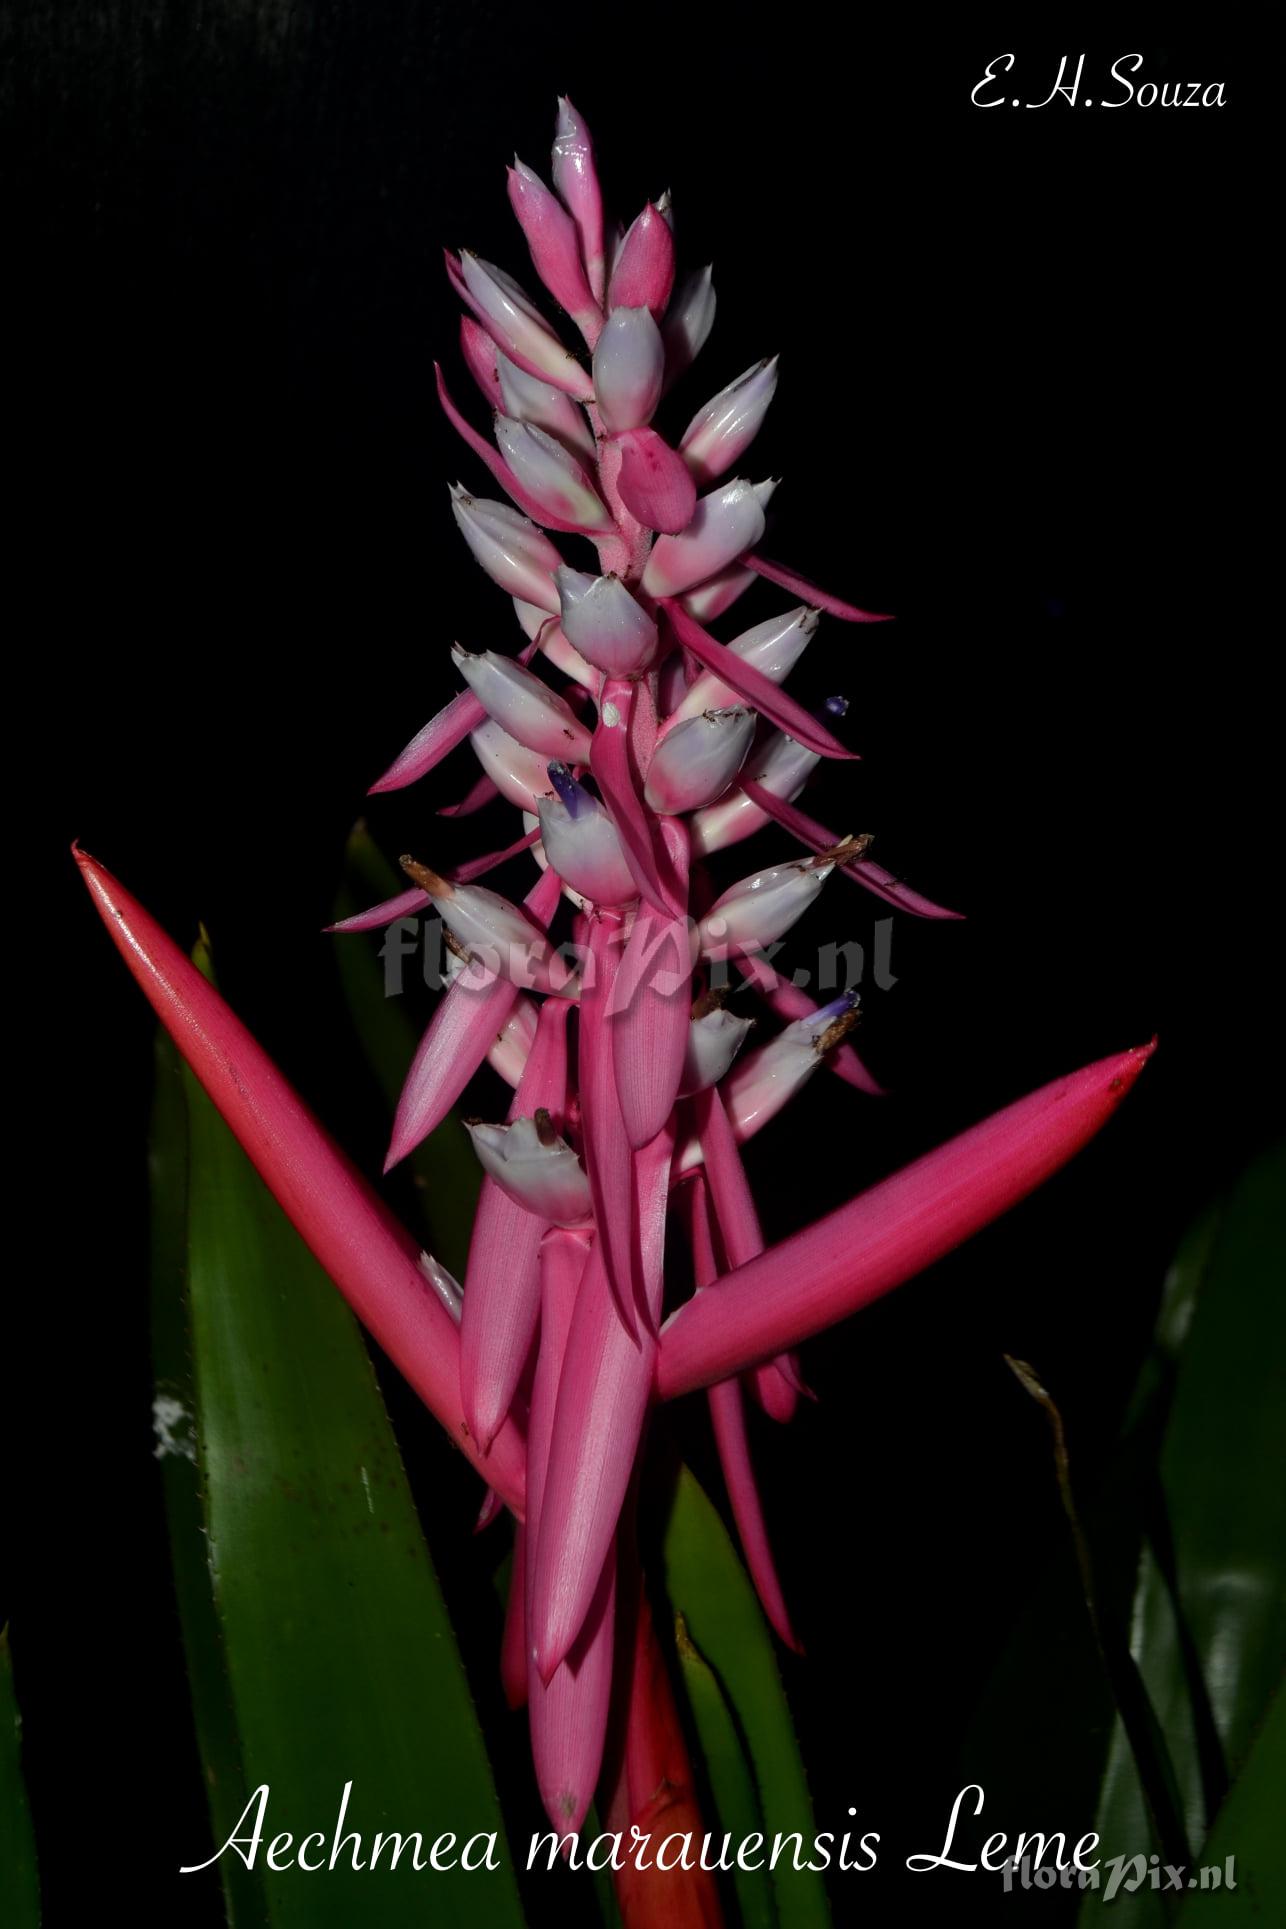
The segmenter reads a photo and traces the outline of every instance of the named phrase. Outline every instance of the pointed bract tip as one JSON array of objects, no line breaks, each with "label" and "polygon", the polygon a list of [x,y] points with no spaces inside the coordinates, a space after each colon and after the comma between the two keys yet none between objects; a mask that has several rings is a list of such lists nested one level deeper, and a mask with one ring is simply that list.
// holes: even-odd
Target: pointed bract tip
[{"label": "pointed bract tip", "polygon": [[413,1134],[409,1134],[396,1121],[382,1167],[382,1173],[386,1176],[413,1153],[420,1142]]},{"label": "pointed bract tip", "polygon": [[1110,1089],[1121,1096],[1132,1087],[1144,1067],[1156,1051],[1159,1042],[1157,1033],[1145,1044],[1128,1049],[1122,1056],[1110,1082]]},{"label": "pointed bract tip", "polygon": [[543,1686],[548,1688],[564,1658],[564,1653],[555,1648],[539,1645],[534,1648],[532,1657]]},{"label": "pointed bract tip", "polygon": [[503,1504],[493,1488],[487,1488],[473,1531],[474,1536],[481,1534],[499,1515],[503,1508]]},{"label": "pointed bract tip", "polygon": [[557,1854],[565,1862],[570,1862],[591,1798],[589,1792],[578,1794],[569,1786],[547,1786],[543,1780],[539,1782],[541,1800],[549,1820],[554,1826],[558,1841]]}]

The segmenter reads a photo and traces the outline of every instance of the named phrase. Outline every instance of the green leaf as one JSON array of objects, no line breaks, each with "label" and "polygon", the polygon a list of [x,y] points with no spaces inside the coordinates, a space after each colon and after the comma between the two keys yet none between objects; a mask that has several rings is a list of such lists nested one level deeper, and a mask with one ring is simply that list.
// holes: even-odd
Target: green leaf
[{"label": "green leaf", "polygon": [[[188,1111],[181,1060],[167,1033],[157,1031],[149,1158],[151,1215],[150,1276],[156,1453],[161,1469],[174,1583],[198,1743],[215,1843],[226,1841],[244,1805],[240,1748],[207,1559],[204,1510],[196,1461],[195,1402],[187,1296]],[[233,1854],[218,1862],[228,1923],[235,1929],[263,1922],[264,1907],[259,1876]]]},{"label": "green leaf", "polygon": [[[612,1872],[609,1866],[597,1867],[590,1875],[602,1929],[622,1929],[622,1919],[617,1901]],[[591,1843],[604,1833],[604,1827],[596,1804],[591,1803],[581,1830],[583,1842]]]},{"label": "green leaf", "polygon": [[[1070,1845],[1091,1828],[1096,1794],[1114,1713],[1107,1680],[1088,1616],[1070,1536],[1062,1536],[1047,1564],[1033,1577],[1032,1589],[1004,1644],[960,1744],[956,1784],[977,1783],[985,1789],[984,1833],[1003,1832],[1012,1840],[1023,1830],[1039,1825],[1064,1830]],[[1097,1550],[1094,1512],[1086,1509],[1086,1533]]]},{"label": "green leaf", "polygon": [[1104,1609],[1088,1540],[1075,1499],[1063,1419],[1058,1406],[1029,1365],[1006,1354],[1006,1362],[1031,1398],[1045,1410],[1051,1429],[1055,1473],[1078,1570],[1081,1593],[1095,1645],[1129,1751],[1154,1835],[1170,1865],[1185,1865],[1189,1854],[1175,1774],[1166,1742],[1135,1659],[1123,1636]]},{"label": "green leaf", "polygon": [[[391,1118],[421,1035],[402,996],[386,996],[383,970],[371,934],[338,934],[332,939],[346,1005]],[[429,1250],[462,1282],[482,1173],[461,1120],[452,1112],[407,1161],[416,1188]],[[342,884],[334,907],[337,920],[396,894],[405,884],[380,853],[363,823],[356,826],[347,841]]]},{"label": "green leaf", "polygon": [[[290,1866],[262,1877],[270,1923],[320,1929],[401,1929],[401,1925],[517,1925],[521,1913],[490,1769],[455,1643],[365,1346],[350,1312],[286,1221],[195,1080],[185,1076],[189,1110],[188,1288],[195,1373],[198,1461],[203,1483],[210,1568],[244,1767],[242,1797],[269,1786],[260,1865],[274,1836],[292,1835],[276,1858]],[[413,1869],[411,1839],[395,1867],[387,1840],[376,1870],[369,1867],[376,1835],[421,1833],[425,1860],[439,1835],[456,1837],[441,1856],[458,1858],[467,1839],[493,1835],[497,1871]],[[352,1784],[342,1834],[360,1834],[360,1871],[334,1841],[345,1787]],[[308,1873],[295,1859],[302,1844],[310,1861],[335,1859],[335,1867]]]},{"label": "green leaf", "polygon": [[[1186,1241],[1167,1286],[1158,1353],[1178,1357],[1135,1593],[1131,1644],[1169,1744],[1193,1852],[1200,1851],[1230,1783],[1235,1782],[1286,1662],[1286,1418],[1279,1390],[1280,1363],[1286,1352],[1286,1159],[1280,1149],[1258,1161]],[[1132,1758],[1118,1728],[1109,1747],[1097,1826],[1106,1855],[1146,1852],[1153,1847]],[[1121,1929],[1163,1920],[1162,1898],[1147,1889],[1114,1899],[1111,1922]],[[1091,1922],[1102,1906],[1101,1892],[1087,1897],[1081,1920]]]},{"label": "green leaf", "polygon": [[[1279,1692],[1235,1786],[1223,1806],[1201,1859],[1206,1870],[1218,1869],[1225,1877],[1230,1865],[1238,1893],[1237,1918],[1278,1925],[1286,1920],[1286,1849],[1283,1842],[1282,1809],[1286,1780],[1286,1688]],[[1180,1920],[1185,1928],[1206,1905],[1203,1895],[1186,1897]]]},{"label": "green leaf", "polygon": [[[678,1616],[675,1629],[676,1652],[720,1829],[736,1844],[764,1831],[764,1821],[752,1772],[736,1722],[715,1673],[693,1644],[682,1616]],[[778,1919],[771,1876],[766,1869],[744,1870],[738,1867],[732,1876],[744,1929],[777,1929]]]},{"label": "green leaf", "polygon": [[[1286,1406],[1280,1396],[1280,1374],[1286,1343],[1286,1147],[1258,1161],[1236,1186],[1224,1209],[1182,1357],[1160,1465],[1181,1606],[1189,1637],[1204,1661],[1210,1704],[1230,1779],[1236,1779],[1286,1661],[1286,1441]],[[1162,1567],[1172,1565],[1163,1545],[1157,1550]],[[1194,1807],[1198,1777],[1190,1769]]]},{"label": "green leaf", "polygon": [[40,1918],[40,1894],[36,1850],[21,1763],[21,1720],[14,1687],[8,1628],[0,1630],[0,1899],[3,1903],[0,1915],[7,1929],[38,1929]]},{"label": "green leaf", "polygon": [[[669,1600],[715,1677],[744,1735],[768,1837],[797,1833],[803,1838],[803,1859],[810,1858],[816,1829],[805,1775],[769,1632],[751,1583],[711,1502],[689,1470],[682,1468],[677,1478],[664,1543],[664,1562]],[[788,1845],[772,1876],[779,1920],[784,1929],[828,1929],[831,1919],[821,1873],[792,1867],[792,1845]]]}]

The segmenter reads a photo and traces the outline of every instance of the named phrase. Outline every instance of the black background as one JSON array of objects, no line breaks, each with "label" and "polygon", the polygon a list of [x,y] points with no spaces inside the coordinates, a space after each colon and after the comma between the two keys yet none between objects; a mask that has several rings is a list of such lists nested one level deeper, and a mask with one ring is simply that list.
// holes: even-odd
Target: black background
[{"label": "black background", "polygon": [[[19,344],[9,363],[15,492],[10,746],[32,759],[10,826],[25,883],[13,908],[11,1031],[36,1052],[18,1129],[48,1198],[9,1200],[31,1243],[10,1295],[38,1324],[18,1350],[18,1496],[36,1503],[8,1598],[50,1922],[68,1921],[75,1883],[128,1884],[143,1920],[203,1921],[215,1895],[174,1875],[205,1841],[150,1442],[143,1243],[150,1017],[79,893],[66,845],[78,835],[183,939],[209,923],[226,993],[341,1137],[375,1170],[382,1137],[346,1037],[323,924],[344,838],[369,782],[451,688],[448,642],[510,648],[513,622],[451,528],[445,480],[484,480],[433,407],[432,357],[460,374],[439,246],[465,244],[526,274],[502,176],[513,149],[543,168],[557,91],[569,90],[594,128],[611,204],[626,215],[670,184],[686,264],[715,260],[720,317],[664,428],[763,353],[782,351],[782,386],[751,471],[783,475],[767,549],[898,623],[875,631],[827,623],[799,681],[805,695],[844,689],[860,765],[824,779],[817,814],[878,836],[882,859],[969,916],[957,927],[896,921],[893,989],[868,996],[862,1046],[894,1095],[876,1104],[825,1078],[750,1153],[769,1233],[780,1234],[987,1111],[1074,1065],[1160,1033],[1158,1057],[1105,1136],[1014,1218],[808,1353],[821,1407],[758,1439],[789,1588],[811,1657],[789,1671],[823,1828],[854,1806],[884,1837],[884,1866],[838,1920],[902,1909],[901,1857],[936,1845],[960,1775],[960,1738],[989,1666],[1060,1529],[1042,1426],[1000,1361],[1002,1349],[1033,1359],[1061,1398],[1087,1491],[1115,1434],[1174,1238],[1196,1204],[1268,1136],[1277,1120],[1273,677],[1260,499],[1267,453],[1255,51],[1208,32],[1169,43],[1078,28],[1056,47],[980,24],[944,43],[910,16],[896,31],[796,8],[756,27],[743,10],[650,9],[634,23],[499,6],[221,4],[24,10],[5,117]],[[1139,46],[1148,78],[1226,80],[1220,111],[975,110],[968,95],[988,59],[1014,46],[1027,99],[1084,45],[1094,96],[1115,56]],[[485,1598],[484,1556],[465,1536],[475,1489],[461,1469],[443,1486],[434,1428],[392,1387],[395,1418],[423,1487],[434,1553],[458,1602]],[[369,813],[385,848],[450,859],[508,839],[512,813],[443,829],[431,809],[464,787],[463,761]],[[868,939],[880,907],[836,883],[812,936]],[[956,1877],[947,1902],[988,1915],[991,1895]],[[1080,1830],[1081,1816],[1026,1815],[1022,1824]],[[744,622],[783,606],[758,589]],[[523,1790],[519,1736],[503,1772]]]}]

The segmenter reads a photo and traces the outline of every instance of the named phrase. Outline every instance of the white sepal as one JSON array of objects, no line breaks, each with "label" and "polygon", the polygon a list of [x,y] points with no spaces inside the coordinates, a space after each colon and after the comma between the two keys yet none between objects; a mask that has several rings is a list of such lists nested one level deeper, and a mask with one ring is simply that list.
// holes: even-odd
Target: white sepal
[{"label": "white sepal", "polygon": [[515,1203],[548,1223],[561,1226],[584,1224],[592,1215],[589,1183],[574,1149],[552,1129],[547,1114],[534,1118],[521,1117],[506,1125],[467,1124],[475,1151],[485,1171]]},{"label": "white sepal", "polygon": [[683,1075],[679,1096],[684,1098],[718,1083],[728,1072],[753,1025],[752,1019],[740,1017],[720,1006],[690,1021]]}]

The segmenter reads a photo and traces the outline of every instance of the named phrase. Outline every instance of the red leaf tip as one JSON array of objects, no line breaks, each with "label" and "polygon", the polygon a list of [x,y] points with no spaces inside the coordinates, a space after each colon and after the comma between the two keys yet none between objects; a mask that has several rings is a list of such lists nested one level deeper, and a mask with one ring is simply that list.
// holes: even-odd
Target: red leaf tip
[{"label": "red leaf tip", "polygon": [[1148,1043],[1127,1050],[1122,1056],[1110,1082],[1109,1090],[1121,1097],[1131,1089],[1145,1065],[1155,1052],[1159,1042],[1158,1035],[1154,1034]]}]

